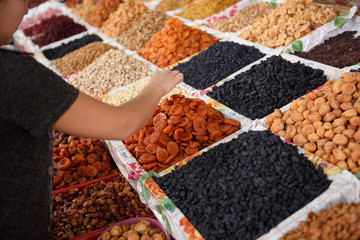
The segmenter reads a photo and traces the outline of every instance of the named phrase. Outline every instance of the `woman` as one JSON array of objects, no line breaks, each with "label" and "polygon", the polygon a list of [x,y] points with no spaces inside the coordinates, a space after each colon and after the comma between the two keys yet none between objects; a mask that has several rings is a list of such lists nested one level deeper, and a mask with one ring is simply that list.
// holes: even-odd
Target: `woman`
[{"label": "woman", "polygon": [[[0,159],[1,163],[0,176],[1,195],[0,200],[0,239],[49,239],[51,219],[52,136],[49,130],[54,129],[73,135],[96,138],[124,140],[137,131],[147,123],[155,109],[161,97],[183,80],[183,75],[177,71],[158,71],[154,74],[147,87],[134,99],[118,107],[110,106],[81,93],[63,80],[57,75],[28,56],[10,50],[0,49]],[[0,0],[0,47],[12,42],[12,37],[23,17],[28,11],[27,0]]]}]

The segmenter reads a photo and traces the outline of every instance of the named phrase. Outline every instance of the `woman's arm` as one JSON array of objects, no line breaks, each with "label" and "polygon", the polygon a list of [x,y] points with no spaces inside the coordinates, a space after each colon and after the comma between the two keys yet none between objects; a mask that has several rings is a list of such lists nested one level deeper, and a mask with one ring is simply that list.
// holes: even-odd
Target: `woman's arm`
[{"label": "woman's arm", "polygon": [[183,75],[178,71],[168,72],[170,71],[156,71],[146,88],[144,88],[139,95],[130,101],[123,104],[118,107],[112,106],[81,93],[70,108],[59,118],[53,126],[53,129],[65,132],[72,135],[104,139],[113,139],[122,140],[126,139],[143,127],[150,119],[161,97],[169,92],[179,83],[183,80]]}]

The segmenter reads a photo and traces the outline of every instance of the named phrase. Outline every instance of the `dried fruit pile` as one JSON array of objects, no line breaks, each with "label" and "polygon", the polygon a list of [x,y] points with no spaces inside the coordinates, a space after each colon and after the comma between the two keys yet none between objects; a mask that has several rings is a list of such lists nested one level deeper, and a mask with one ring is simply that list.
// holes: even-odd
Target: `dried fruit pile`
[{"label": "dried fruit pile", "polygon": [[357,33],[356,31],[348,31],[341,34],[331,38],[327,40],[322,44],[315,47],[308,52],[304,52],[300,53],[295,51],[295,55],[304,58],[319,62],[335,67],[339,68],[343,68],[349,66],[355,65],[360,62],[360,51],[356,50],[357,46],[360,46],[360,36],[354,37]]},{"label": "dried fruit pile", "polygon": [[291,103],[289,111],[282,113],[279,109],[265,119],[269,122],[268,128],[272,131],[310,152],[328,161],[342,169],[347,169],[355,173],[360,172],[360,114],[360,72],[343,74],[340,81],[329,85],[318,91],[309,93],[304,97]]},{"label": "dried fruit pile", "polygon": [[92,63],[96,59],[111,49],[115,49],[117,48],[102,42],[92,42],[74,51],[69,53],[62,57],[53,61],[53,62],[59,71],[62,75],[68,75],[79,72]]},{"label": "dried fruit pile", "polygon": [[141,220],[135,224],[129,225],[124,224],[122,225],[117,225],[111,228],[112,229],[108,232],[104,232],[101,239],[104,240],[116,240],[120,238],[121,239],[128,239],[155,240],[164,240],[166,239],[165,235],[159,228],[155,228],[151,226],[151,222],[147,220]]},{"label": "dried fruit pile", "polygon": [[269,47],[274,48],[282,46],[286,46],[292,42],[310,33],[315,29],[332,20],[337,16],[335,9],[327,6],[313,3],[313,0],[305,0],[307,1],[299,0],[288,0],[283,4],[281,4],[267,16],[259,19],[249,28],[241,31],[240,37],[253,42]]},{"label": "dried fruit pile", "polygon": [[60,193],[52,196],[53,202],[52,239],[68,239],[77,236],[99,229],[111,226],[113,224],[126,219],[145,216],[152,212],[140,201],[138,193],[132,188],[124,176],[121,175],[108,182],[102,181],[86,187],[81,190],[74,188],[65,194]]},{"label": "dried fruit pile", "polygon": [[59,15],[63,12],[59,9],[49,7],[46,11],[39,13],[34,16],[30,17],[27,18],[22,21],[19,27],[20,30],[24,30],[36,24],[42,23],[40,22],[45,19],[54,16]]},{"label": "dried fruit pile", "polygon": [[178,9],[194,1],[192,0],[163,0],[157,5],[157,9],[164,12]]},{"label": "dried fruit pile", "polygon": [[226,32],[236,32],[247,26],[251,25],[256,22],[259,18],[263,17],[271,13],[274,9],[274,8],[264,3],[259,3],[261,4],[256,4],[248,6],[241,10],[237,12],[232,16],[228,18],[224,19],[220,19],[213,23],[206,25],[207,27],[215,29],[219,31]]},{"label": "dried fruit pile", "polygon": [[100,37],[94,34],[90,34],[92,35],[87,35],[79,39],[74,40],[66,44],[62,44],[61,46],[51,49],[46,49],[48,50],[43,51],[43,53],[48,59],[52,60],[60,58],[71,52],[72,52],[90,43],[97,41],[101,42],[102,40]]},{"label": "dried fruit pile", "polygon": [[326,77],[322,70],[314,69],[298,62],[294,63],[285,60],[280,56],[273,56],[253,67],[247,71],[241,73],[235,77],[235,79],[225,83],[219,87],[215,87],[208,95],[218,101],[241,114],[252,119],[262,118],[274,111],[274,109],[282,107],[291,102],[291,101],[320,86],[326,82]]},{"label": "dried fruit pile", "polygon": [[109,16],[112,12],[116,11],[119,5],[119,4],[123,2],[123,0],[100,0],[96,1],[88,0],[84,0],[83,3],[77,6],[77,10],[84,20],[90,24],[96,27],[101,27],[105,21],[109,18]]},{"label": "dried fruit pile", "polygon": [[101,141],[97,139],[85,138],[81,138],[64,134],[65,133],[55,132],[54,136],[55,138],[53,152],[53,159],[60,171],[59,176],[53,176],[53,190],[58,189],[78,184],[87,181],[99,178],[118,172],[117,168]]},{"label": "dried fruit pile", "polygon": [[281,239],[282,240],[314,239],[343,240],[356,240],[360,239],[360,203],[354,203],[346,204],[340,203],[335,206],[328,209],[324,210],[323,209],[316,213],[312,212],[308,214],[308,218],[305,222],[301,222],[299,227],[286,233]]},{"label": "dried fruit pile", "polygon": [[44,19],[40,23],[33,26],[24,30],[24,34],[32,38],[32,41],[41,47],[49,44],[53,42],[61,40],[72,36],[79,33],[86,31],[85,27],[74,22],[73,19],[63,15],[58,16],[54,16]]},{"label": "dried fruit pile", "polygon": [[129,50],[137,51],[141,48],[145,47],[145,45],[151,38],[155,34],[165,25],[166,21],[168,21],[170,17],[164,13],[157,11],[149,10],[140,17],[138,21],[134,24],[128,30],[121,33],[117,40],[121,44],[125,47],[131,49]]},{"label": "dried fruit pile", "polygon": [[287,144],[269,131],[250,132],[239,134],[238,138],[227,143],[221,144],[198,156],[182,167],[162,177],[154,179],[174,203],[184,214],[205,239],[239,239],[256,239],[324,192],[330,184],[321,168],[316,170],[314,166],[304,155],[300,154],[295,146]]},{"label": "dried fruit pile", "polygon": [[238,0],[200,0],[189,6],[182,12],[181,13],[177,15],[179,16],[190,20],[203,19],[209,17],[233,5],[238,2],[240,1]]},{"label": "dried fruit pile", "polygon": [[148,11],[148,8],[144,4],[139,2],[136,0],[128,0],[124,3],[121,3],[115,12],[113,12],[109,18],[104,22],[102,28],[101,26],[101,31],[108,36],[112,38],[118,37],[122,32],[127,30],[140,18],[142,14]]},{"label": "dried fruit pile", "polygon": [[216,83],[240,69],[253,62],[265,56],[258,49],[233,42],[218,42],[211,46],[206,50],[195,56],[185,63],[181,63],[172,69],[181,71],[184,75],[184,82],[197,89],[204,89]]},{"label": "dried fruit pile", "polygon": [[201,30],[190,27],[186,25],[180,20],[176,18],[171,18],[160,31],[151,37],[150,41],[146,43],[145,47],[139,50],[138,54],[159,67],[164,68],[177,62],[187,57],[204,50],[219,40]]},{"label": "dried fruit pile", "polygon": [[144,128],[125,141],[126,147],[146,170],[153,171],[158,171],[163,168],[166,168],[193,154],[240,129],[239,121],[224,118],[219,111],[211,107],[211,104],[205,104],[204,100],[198,99],[186,98],[182,95],[173,95],[170,99],[165,99],[154,113],[151,119]]}]

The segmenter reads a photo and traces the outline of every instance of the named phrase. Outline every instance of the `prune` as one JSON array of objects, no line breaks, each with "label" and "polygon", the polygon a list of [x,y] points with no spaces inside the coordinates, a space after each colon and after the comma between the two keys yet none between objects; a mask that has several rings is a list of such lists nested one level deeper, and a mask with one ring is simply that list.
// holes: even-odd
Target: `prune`
[{"label": "prune", "polygon": [[42,52],[49,60],[57,59],[62,57],[66,55],[66,54],[78,49],[90,43],[97,41],[102,41],[102,39],[98,36],[94,34],[90,34],[92,35],[87,35],[79,39],[77,39],[66,44],[62,44],[61,46],[51,49],[48,49]]},{"label": "prune", "polygon": [[303,53],[295,52],[294,54],[300,57],[323,63],[334,67],[341,68],[354,65],[360,62],[360,51],[357,49],[360,44],[360,37],[353,37],[358,32],[354,31],[348,31],[341,34],[331,38],[325,41],[324,43],[317,46],[307,52],[301,52]]},{"label": "prune", "polygon": [[266,233],[272,228],[318,196],[328,188],[331,183],[324,174],[321,168],[316,169],[313,164],[303,155],[298,153],[297,148],[284,142],[278,137],[268,131],[251,131],[239,135],[237,139],[217,146],[191,160],[188,164],[166,175],[155,180],[167,195],[184,214],[200,233],[208,240],[217,239],[240,239],[254,239]]},{"label": "prune", "polygon": [[327,79],[322,70],[314,69],[298,62],[294,63],[285,60],[280,56],[273,56],[252,67],[247,71],[243,72],[238,75],[231,81],[224,83],[222,86],[214,87],[208,96],[220,102],[241,114],[252,119],[262,118],[270,114],[277,108],[281,108],[293,100],[318,87],[325,83]]},{"label": "prune", "polygon": [[265,56],[265,55],[255,48],[243,45],[233,42],[218,42],[196,56],[190,59],[188,62],[182,63],[175,67],[174,70],[178,70],[184,74],[184,82],[198,89],[204,89],[215,84],[221,80],[251,63]]}]

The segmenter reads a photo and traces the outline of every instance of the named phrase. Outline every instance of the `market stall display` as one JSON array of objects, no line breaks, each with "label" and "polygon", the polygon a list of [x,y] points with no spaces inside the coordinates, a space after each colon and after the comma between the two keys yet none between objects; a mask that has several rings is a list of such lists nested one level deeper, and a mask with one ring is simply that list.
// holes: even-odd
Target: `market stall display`
[{"label": "market stall display", "polygon": [[274,48],[287,45],[300,38],[308,34],[313,30],[334,19],[337,15],[334,9],[326,6],[313,3],[312,0],[303,1],[301,0],[287,0],[284,4],[280,4],[271,14],[259,19],[249,28],[242,31],[239,36],[245,39],[262,45],[267,47]]},{"label": "market stall display", "polygon": [[73,19],[63,15],[58,16],[53,16],[42,20],[40,23],[28,28],[24,30],[24,35],[31,37],[33,42],[41,47],[49,44],[53,42],[61,40],[72,36],[79,33],[86,31],[85,27],[79,24],[74,22]]},{"label": "market stall display", "polygon": [[232,16],[228,18],[220,19],[212,23],[205,25],[207,27],[223,32],[237,32],[245,27],[253,24],[260,18],[262,18],[270,14],[274,9],[273,7],[265,3],[258,4],[250,5],[239,11]]},{"label": "market stall display", "polygon": [[[360,90],[358,73],[347,73],[357,71],[360,19],[354,16],[358,7],[346,7],[319,5],[309,0],[275,0],[266,3],[262,0],[225,1],[189,0],[67,0],[65,4],[55,1],[48,1],[29,11],[21,28],[14,36],[14,42],[33,54],[34,58],[59,74],[81,91],[106,103],[117,106],[133,98],[145,87],[154,71],[160,68],[181,70],[185,77],[184,82],[162,98],[152,118],[140,131],[124,141],[100,140],[55,133],[54,160],[60,169],[58,176],[53,176],[53,239],[96,239],[104,232],[100,239],[119,239],[119,228],[104,230],[108,227],[118,225],[121,220],[146,215],[152,211],[173,238],[186,240],[238,238],[268,240],[309,238],[305,234],[343,237],[357,239],[357,206],[360,201],[360,170],[358,124],[360,117],[357,104]],[[144,237],[148,223],[142,222],[135,228],[135,223],[130,227],[132,236],[141,240],[163,238],[155,232]],[[84,31],[70,34],[62,25],[61,21],[79,25]],[[47,39],[35,45],[36,41],[45,36],[41,31],[34,33],[38,27],[55,35],[54,42]],[[46,27],[55,19],[61,19],[56,30]],[[119,171],[123,174],[113,180],[111,174]],[[331,223],[325,224],[324,218],[330,219]],[[339,205],[331,209],[340,202],[352,205]]]},{"label": "market stall display", "polygon": [[252,119],[260,119],[268,115],[275,109],[284,106],[292,100],[297,98],[314,89],[324,84],[327,80],[322,70],[314,69],[299,62],[295,63],[290,62],[284,59],[280,56],[272,56],[257,65],[252,66],[249,70],[241,73],[232,80],[224,83],[223,85],[214,87],[208,96],[213,98],[241,114]]},{"label": "market stall display", "polygon": [[177,15],[181,17],[190,20],[203,19],[217,13],[238,2],[240,1],[238,0],[199,0],[201,1],[196,1],[192,4],[189,5],[185,8],[186,9]]},{"label": "market stall display", "polygon": [[204,51],[193,57],[188,62],[180,63],[172,69],[177,70],[184,74],[184,82],[197,89],[204,89],[218,82],[233,73],[266,55],[262,53],[256,48],[238,44],[234,42],[223,41],[214,44]]},{"label": "market stall display", "polygon": [[359,127],[360,123],[360,119],[359,115],[360,111],[359,91],[360,73],[346,73],[342,75],[340,81],[326,85],[320,90],[312,92],[297,100],[292,101],[289,110],[283,113],[279,110],[277,110],[266,118],[269,129],[306,150],[328,161],[342,169],[347,169],[355,173],[360,172],[360,132]]},{"label": "market stall display", "polygon": [[119,172],[115,164],[101,141],[97,139],[86,138],[67,135],[61,132],[55,132],[54,137],[53,160],[60,171],[58,177],[57,175],[53,176],[53,190],[63,188],[106,176]]},{"label": "market stall display", "polygon": [[327,189],[331,183],[324,174],[321,168],[316,169],[312,163],[303,155],[299,154],[297,148],[286,143],[269,131],[252,131],[240,134],[237,138],[225,144],[221,144],[193,159],[186,165],[162,177],[154,179],[171,200],[184,214],[206,239],[236,239],[238,235],[243,239],[256,239],[296,211],[304,206]]},{"label": "market stall display", "polygon": [[44,50],[43,53],[49,60],[53,60],[56,59],[61,58],[67,54],[76,50],[88,44],[96,41],[101,42],[102,42],[102,40],[99,36],[95,34],[90,34],[92,35],[86,35],[81,38],[72,41],[68,43],[64,43],[57,47]]},{"label": "market stall display", "polygon": [[151,37],[150,41],[146,43],[145,47],[139,50],[138,54],[152,63],[162,68],[167,67],[183,59],[206,49],[220,40],[206,32],[186,25],[180,20],[176,18],[171,18],[160,31]]},{"label": "market stall display", "polygon": [[110,45],[102,42],[92,42],[76,50],[69,53],[58,59],[55,59],[53,62],[62,75],[68,75],[79,72],[89,65],[95,60],[103,54],[107,52],[112,49],[116,50],[116,47]]},{"label": "market stall display", "polygon": [[138,193],[132,188],[127,180],[121,175],[104,181],[100,181],[80,189],[76,186],[68,191],[55,194],[52,195],[53,203],[53,219],[52,221],[53,239],[67,239],[78,236],[100,229],[105,228],[113,224],[123,220],[136,217],[145,216],[151,213],[150,209],[148,208],[140,201]]},{"label": "market stall display", "polygon": [[169,16],[164,13],[157,11],[149,10],[142,15],[135,24],[131,26],[128,30],[121,33],[117,39],[117,41],[125,47],[131,50],[136,51],[144,47],[146,43],[150,40],[152,36],[161,30],[161,29],[170,18]]},{"label": "market stall display", "polygon": [[200,150],[239,130],[240,126],[239,122],[233,119],[224,118],[222,114],[217,110],[211,107],[211,104],[207,104],[201,99],[186,98],[182,95],[174,95],[169,99],[164,100],[154,113],[153,116],[143,129],[126,140],[124,142],[127,149],[147,171],[158,171],[164,168],[167,168],[183,159],[196,153]]},{"label": "market stall display", "polygon": [[73,85],[82,92],[90,96],[97,98],[117,87],[120,87],[136,81],[146,76],[151,71],[148,66],[148,63],[136,59],[124,53],[123,51],[110,49],[110,50],[103,54],[82,70],[79,74],[70,76],[69,79],[69,83]]},{"label": "market stall display", "polygon": [[103,24],[101,28],[101,32],[108,36],[112,38],[118,37],[122,32],[128,30],[141,16],[143,14],[148,11],[148,8],[142,3],[135,0],[128,0],[125,2],[120,4],[116,11],[112,13],[109,17]]},{"label": "market stall display", "polygon": [[335,206],[325,210],[321,210],[316,213],[311,212],[308,216],[308,220],[302,222],[298,228],[286,233],[281,239],[282,240],[310,239],[315,237],[318,238],[333,240],[346,239],[351,240],[355,240],[360,238],[360,231],[359,227],[360,215],[360,203],[354,203],[346,204],[340,203]]},{"label": "market stall display", "polygon": [[356,49],[360,44],[360,37],[358,32],[354,31],[348,31],[331,38],[327,40],[322,44],[314,47],[314,48],[307,52],[295,52],[294,54],[297,56],[319,62],[335,67],[339,68],[343,68],[348,66],[352,66],[360,63],[360,52]]}]

